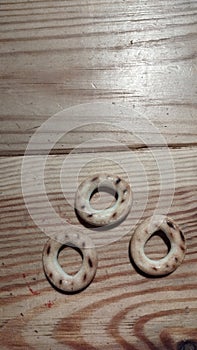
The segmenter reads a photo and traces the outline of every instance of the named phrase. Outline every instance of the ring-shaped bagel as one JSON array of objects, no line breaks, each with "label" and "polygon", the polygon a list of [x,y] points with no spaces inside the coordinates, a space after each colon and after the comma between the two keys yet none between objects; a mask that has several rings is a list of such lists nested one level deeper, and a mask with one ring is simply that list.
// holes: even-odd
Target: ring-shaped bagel
[{"label": "ring-shaped bagel", "polygon": [[[51,283],[56,287],[62,291],[67,292],[76,292],[81,290],[88,286],[93,279],[97,269],[97,254],[95,249],[89,237],[80,234],[74,235],[65,235],[65,240],[63,244],[53,239],[49,239],[46,243],[43,250],[43,267],[46,275]],[[82,257],[82,263],[81,267],[78,272],[74,275],[67,274],[60,265],[58,261],[58,257],[59,253],[62,247],[75,247],[79,249],[81,253]]]},{"label": "ring-shaped bagel", "polygon": [[[109,225],[113,224],[122,220],[126,217],[130,210],[132,202],[131,189],[129,185],[125,180],[120,178],[119,176],[115,176],[106,174],[96,174],[93,176],[89,177],[80,184],[77,191],[75,199],[75,207],[77,212],[82,219],[86,222],[94,226],[102,226]],[[107,208],[99,210],[93,208],[90,202],[92,196],[95,190],[104,187],[114,192],[116,200],[114,204]]]},{"label": "ring-shaped bagel", "polygon": [[[175,270],[182,262],[184,258],[186,249],[185,237],[184,237],[183,233],[175,222],[171,218],[161,215],[156,215],[146,219],[138,226],[133,235],[131,239],[129,248],[130,250],[130,254],[132,258],[134,263],[140,270],[149,275],[159,276],[168,274]],[[158,260],[155,260],[148,258],[144,251],[145,246],[147,242],[151,237],[155,233],[160,230],[165,234],[167,238],[170,242],[170,246],[169,251],[166,256]]]}]

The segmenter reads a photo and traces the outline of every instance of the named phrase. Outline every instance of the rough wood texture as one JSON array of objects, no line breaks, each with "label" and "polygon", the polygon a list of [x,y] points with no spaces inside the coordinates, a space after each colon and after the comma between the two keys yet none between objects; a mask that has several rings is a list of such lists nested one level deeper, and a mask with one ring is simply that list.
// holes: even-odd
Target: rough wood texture
[{"label": "rough wood texture", "polygon": [[[50,116],[65,108],[79,103],[105,100],[114,103],[127,102],[146,113],[166,137],[168,143],[173,145],[182,144],[196,144],[196,117],[195,93],[196,81],[195,77],[196,67],[196,1],[168,0],[158,1],[154,0],[148,1],[101,1],[85,0],[80,2],[76,1],[43,1],[1,2],[1,16],[0,47],[1,59],[0,69],[1,77],[1,109],[0,120],[1,136],[0,151],[2,155],[15,154],[23,154],[30,136],[40,124]],[[86,139],[87,132],[92,130],[87,127],[78,133],[67,137],[62,144],[58,143],[54,151],[58,152],[63,149],[72,149],[73,143]]]},{"label": "rough wood texture", "polygon": [[[0,238],[1,272],[0,350],[28,349],[65,350],[95,350],[99,349],[130,350],[197,350],[197,234],[197,153],[196,142],[197,138],[196,97],[196,48],[197,8],[196,1],[184,0],[150,0],[74,1],[30,0],[3,0],[0,5],[1,102],[0,113]],[[99,265],[95,279],[91,285],[81,293],[73,295],[63,295],[53,289],[44,276],[41,257],[44,244],[47,238],[32,220],[25,205],[21,185],[21,173],[22,157],[30,137],[45,120],[59,111],[79,103],[105,100],[114,105],[125,102],[141,113],[145,113],[165,137],[174,163],[174,170],[163,170],[166,180],[160,209],[176,220],[185,234],[187,242],[187,253],[184,261],[174,273],[164,278],[147,278],[136,272],[129,259],[128,246],[133,227],[133,220],[139,218],[139,207],[134,203],[131,216],[123,225],[126,234],[118,241],[98,248]],[[115,128],[103,129],[102,125],[90,125],[71,132],[57,143],[46,163],[45,184],[48,197],[54,209],[60,217],[77,226],[81,227],[72,207],[74,190],[72,182],[77,173],[79,183],[88,175],[100,171],[112,172],[128,179],[124,169],[130,161],[131,151],[143,165],[147,181],[136,167],[131,168],[129,174],[135,183],[139,198],[143,199],[147,182],[149,186],[148,201],[141,218],[145,218],[153,213],[159,196],[161,177],[151,149],[143,149],[143,144],[132,135]],[[107,149],[98,143],[94,154],[83,148],[79,154],[73,154],[73,165],[70,169],[65,166],[65,155],[78,145],[98,134],[108,139],[113,135],[130,148],[123,150],[113,147]],[[43,193],[36,192],[37,178],[33,183],[30,174],[28,196],[42,219],[50,226],[54,224],[43,202]],[[68,249],[59,256],[62,266],[71,273],[75,273],[82,262],[75,251]],[[156,236],[147,243],[146,252],[151,258],[158,258],[166,254],[166,248]],[[35,170],[42,160],[44,145],[40,145],[35,153],[27,158]],[[155,143],[154,135],[150,134],[152,145],[156,146],[157,160],[166,162],[166,149]],[[175,190],[172,203],[168,211],[169,193],[173,192],[173,177],[176,173]],[[105,204],[109,197],[102,196],[99,205]],[[62,189],[69,189],[65,199]],[[60,182],[60,173],[62,169],[63,188]],[[94,205],[98,205],[98,197],[94,197]],[[132,228],[128,234],[127,225]]]},{"label": "rough wood texture", "polygon": [[[1,289],[2,305],[2,312],[1,323],[2,327],[1,344],[10,349],[25,348],[44,348],[61,349],[65,348],[90,349],[112,348],[117,349],[139,349],[143,346],[147,349],[176,349],[176,344],[186,338],[196,339],[196,273],[195,268],[197,260],[196,255],[197,240],[196,231],[196,195],[196,148],[186,148],[172,151],[177,178],[174,199],[169,213],[179,224],[186,235],[187,243],[187,254],[183,263],[173,274],[161,279],[149,279],[138,274],[130,263],[128,255],[128,245],[131,232],[117,242],[103,247],[97,248],[99,256],[99,266],[95,280],[85,291],[77,295],[70,296],[64,296],[58,293],[50,286],[45,277],[42,269],[41,254],[46,238],[35,225],[32,221],[28,213],[23,200],[20,181],[21,162],[23,158],[1,158],[1,229],[2,285]],[[49,156],[46,169],[45,180],[48,195],[53,206],[60,216],[65,218],[74,224],[80,225],[73,210],[63,196],[58,179],[59,171],[65,156]],[[144,218],[152,214],[158,195],[157,167],[149,160],[146,165],[146,173],[149,179],[150,192]],[[154,239],[147,247],[147,253],[150,257],[157,258],[165,252],[160,240]],[[79,265],[79,261],[74,253],[67,251],[63,266],[72,273]],[[52,224],[42,203],[42,196],[38,194],[31,198],[40,214]],[[149,158],[149,151],[137,151],[139,159],[145,163]],[[133,179],[138,178],[142,191],[145,185],[139,174],[133,169]],[[81,176],[78,181],[95,169],[95,164],[89,166]],[[107,165],[110,172],[117,172],[116,167]],[[167,197],[163,197],[163,210],[165,210]],[[37,157],[35,156],[33,165],[37,166]],[[126,162],[127,158],[125,153],[121,156]],[[132,206],[135,217],[139,215]],[[10,332],[14,333],[13,337],[7,337]],[[70,175],[74,175],[76,170],[72,169]],[[28,191],[32,197],[33,187]],[[70,184],[70,176],[65,179]],[[160,157],[164,157],[162,151]]]}]

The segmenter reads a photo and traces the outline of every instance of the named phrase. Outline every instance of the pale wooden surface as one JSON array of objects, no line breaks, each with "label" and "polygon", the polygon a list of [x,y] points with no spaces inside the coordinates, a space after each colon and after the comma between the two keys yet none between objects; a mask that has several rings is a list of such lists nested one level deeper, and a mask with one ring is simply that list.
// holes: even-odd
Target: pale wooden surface
[{"label": "pale wooden surface", "polygon": [[[155,1],[119,1],[12,1],[0,3],[1,102],[0,113],[0,188],[1,312],[0,349],[44,349],[65,350],[128,349],[174,350],[180,348],[180,342],[193,339],[193,350],[197,340],[197,276],[196,271],[197,255],[197,212],[196,208],[197,192],[197,158],[196,137],[197,133],[196,100],[196,13],[197,8],[196,1]],[[117,104],[126,102],[147,115],[165,137],[174,161],[176,177],[175,192],[169,215],[178,222],[186,236],[188,249],[184,262],[173,274],[161,279],[149,279],[138,274],[130,263],[128,255],[128,244],[132,232],[113,244],[98,248],[99,266],[94,282],[84,291],[76,295],[61,295],[50,286],[43,273],[41,256],[46,237],[33,222],[24,203],[20,180],[22,157],[30,136],[46,119],[63,109],[80,103],[94,101],[106,101]],[[45,178],[47,193],[52,204],[58,214],[74,224],[79,224],[74,212],[64,197],[59,182],[59,173],[65,157],[63,153],[68,153],[78,144],[97,134],[108,138],[113,134],[132,150],[145,167],[149,186],[149,198],[143,219],[153,213],[159,192],[159,173],[149,151],[142,148],[142,144],[132,136],[115,129],[106,131],[99,124],[97,129],[86,126],[70,133],[57,144],[47,163]],[[129,158],[129,150],[120,153],[112,147],[109,151],[98,148],[97,155],[115,160],[117,155],[124,166]],[[62,256],[61,261],[71,273],[75,272],[80,263],[76,254],[68,250],[65,261]],[[147,245],[147,253],[156,258],[165,252],[160,240],[155,238]],[[41,214],[47,218],[47,212],[42,205],[42,196],[38,194],[32,197]],[[134,168],[131,176],[139,182],[139,191],[143,192],[145,185],[143,177]],[[79,181],[98,167],[94,162],[80,172]],[[109,162],[102,164],[104,170],[125,175],[113,164]],[[158,158],[165,161],[165,152],[158,150]],[[68,182],[76,171],[74,167],[69,173]],[[34,158],[35,168],[40,158],[37,154]],[[168,197],[164,195],[163,206],[165,210]],[[139,214],[133,207],[133,215],[137,218]],[[83,153],[84,162],[88,157],[88,153]],[[41,144],[40,153],[45,148]]]}]

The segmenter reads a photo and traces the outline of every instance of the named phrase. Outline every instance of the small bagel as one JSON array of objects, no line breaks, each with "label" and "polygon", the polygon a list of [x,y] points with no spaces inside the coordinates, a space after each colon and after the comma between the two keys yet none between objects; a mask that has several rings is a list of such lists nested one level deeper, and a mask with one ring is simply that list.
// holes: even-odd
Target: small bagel
[{"label": "small bagel", "polygon": [[[120,178],[119,176],[115,176],[106,174],[96,174],[93,176],[89,177],[80,184],[77,191],[75,199],[75,207],[78,214],[84,221],[94,226],[102,226],[109,225],[113,224],[122,220],[126,217],[130,210],[132,202],[131,193],[131,189],[129,185],[125,180]],[[116,202],[111,206],[107,208],[100,210],[95,209],[90,205],[90,200],[95,190],[99,190],[100,186],[101,187],[108,189],[115,193]]]},{"label": "small bagel", "polygon": [[[88,286],[93,279],[96,273],[98,260],[96,251],[89,237],[80,234],[68,235],[66,234],[64,238],[64,242],[63,244],[56,240],[50,238],[46,243],[43,250],[43,267],[46,275],[51,283],[56,287],[62,291],[67,292],[76,292],[81,290]],[[60,265],[58,261],[58,256],[61,248],[65,246],[74,247],[78,248],[81,252],[83,260],[80,270],[74,275],[70,275],[65,272]],[[61,241],[62,243],[62,234],[61,236]]]},{"label": "small bagel", "polygon": [[[138,226],[133,235],[130,242],[130,254],[135,264],[140,270],[149,275],[158,276],[166,275],[170,273],[176,269],[182,262],[185,256],[186,248],[185,238],[183,233],[175,222],[171,218],[161,215],[156,215],[146,219]],[[147,257],[144,251],[145,245],[154,233],[159,230],[161,230],[166,236],[170,242],[170,247],[169,251],[167,255],[161,259],[157,260],[153,260]]]}]

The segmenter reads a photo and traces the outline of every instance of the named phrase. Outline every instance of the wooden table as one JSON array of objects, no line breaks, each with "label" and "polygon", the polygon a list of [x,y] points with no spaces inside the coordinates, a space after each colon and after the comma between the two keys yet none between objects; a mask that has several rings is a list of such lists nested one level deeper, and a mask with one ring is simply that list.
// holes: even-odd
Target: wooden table
[{"label": "wooden table", "polygon": [[[0,42],[1,64],[0,156],[1,284],[1,321],[0,350],[30,349],[77,350],[109,349],[150,350],[197,349],[197,269],[197,212],[196,208],[197,192],[197,147],[196,88],[197,4],[195,0],[139,0],[80,0],[35,0],[2,0],[0,6],[1,14]],[[131,166],[131,176],[142,201],[147,185],[149,190],[146,206],[139,212],[138,202],[133,201],[130,233],[125,220],[119,239],[97,248],[99,263],[95,279],[87,289],[77,294],[67,295],[57,292],[48,282],[44,274],[42,264],[42,249],[48,238],[32,218],[24,200],[29,199],[48,227],[52,227],[51,218],[43,202],[42,193],[36,192],[37,176],[33,179],[32,175],[44,159],[46,149],[50,148],[59,123],[45,133],[25,157],[31,162],[32,168],[26,178],[29,182],[28,192],[24,198],[21,177],[24,152],[32,135],[51,117],[64,110],[66,114],[66,124],[71,130],[55,143],[47,160],[45,172],[45,186],[49,201],[58,215],[80,229],[81,225],[68,199],[61,188],[60,173],[63,167],[62,177],[65,188],[69,188],[76,173],[79,181],[96,171],[104,171],[126,177],[125,170],[132,156],[143,167],[144,173]],[[170,275],[162,278],[148,278],[138,273],[129,261],[128,248],[130,238],[134,231],[134,220],[138,224],[145,218],[153,214],[158,198],[162,198],[159,211],[172,217],[180,226],[186,237],[187,251],[184,261],[179,268]],[[121,114],[121,122],[141,126],[142,139],[117,125],[118,113],[111,125],[95,124],[95,118],[104,115],[107,107],[112,106],[112,111],[120,111],[125,106],[131,110],[130,115]],[[71,248],[60,253],[59,261],[69,273],[75,273],[80,265],[79,255]],[[99,102],[98,116],[94,107],[91,123],[73,128],[72,110],[79,112],[79,123],[83,119],[81,103],[95,106]],[[149,257],[157,259],[167,252],[159,237],[154,237],[147,244],[146,251]],[[68,153],[76,157],[76,168],[63,166]],[[106,140],[91,147],[87,140],[100,136]],[[165,191],[160,195],[161,175],[165,175]],[[164,167],[169,153],[174,167]],[[118,143],[106,143],[113,137]],[[100,200],[101,204],[109,198],[104,196]],[[145,125],[145,117],[149,124]]]}]

